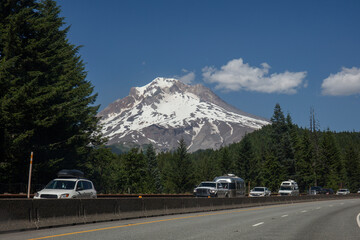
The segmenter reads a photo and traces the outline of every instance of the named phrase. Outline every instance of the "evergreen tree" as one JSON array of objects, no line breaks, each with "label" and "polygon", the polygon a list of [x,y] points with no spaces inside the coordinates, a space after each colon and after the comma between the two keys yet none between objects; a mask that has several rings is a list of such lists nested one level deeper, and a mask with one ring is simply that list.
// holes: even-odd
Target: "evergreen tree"
[{"label": "evergreen tree", "polygon": [[64,27],[63,18],[59,17],[60,10],[54,1],[46,0],[39,2],[32,0],[5,0],[0,2],[0,119],[0,138],[1,154],[0,164],[3,170],[0,175],[7,175],[7,182],[26,182],[28,164],[30,152],[34,151],[34,182],[46,183],[58,171],[63,168],[84,168],[88,157],[94,144],[98,144],[99,139],[96,134],[98,121],[96,114],[99,106],[93,106],[97,95],[93,93],[93,87],[90,82],[86,80],[86,74],[83,63],[78,53],[79,48],[69,43],[67,39],[68,27]]},{"label": "evergreen tree", "polygon": [[318,182],[320,186],[329,187],[334,189],[338,189],[345,183],[343,163],[341,157],[339,150],[337,146],[334,138],[333,133],[328,130],[323,134],[321,143],[320,144],[320,156],[319,160],[320,164],[317,166],[318,168],[317,172],[319,173],[319,178]]},{"label": "evergreen tree", "polygon": [[211,181],[217,176],[219,176],[223,173],[220,169],[219,165],[216,161],[216,156],[213,150],[206,150],[207,155],[205,153],[194,156],[191,158],[196,159],[193,161],[194,165],[195,172],[194,174],[196,179],[195,183],[198,183],[204,181]]},{"label": "evergreen tree", "polygon": [[146,151],[147,171],[146,173],[147,179],[146,183],[147,187],[147,191],[150,193],[161,193],[163,189],[159,170],[155,150],[152,144],[151,144],[147,147]]},{"label": "evergreen tree", "polygon": [[286,179],[288,175],[289,161],[289,156],[287,155],[290,150],[288,150],[289,146],[289,138],[287,130],[287,126],[286,124],[284,115],[279,104],[275,105],[273,117],[271,119],[272,125],[271,142],[269,155],[270,153],[271,157],[267,158],[269,162],[270,161],[276,161],[277,163],[270,164],[273,166],[277,166],[280,168],[275,172],[279,172],[279,176],[281,176]]},{"label": "evergreen tree", "polygon": [[315,182],[315,175],[313,161],[314,163],[314,153],[313,146],[310,139],[309,131],[305,129],[304,135],[303,133],[302,137],[297,146],[298,150],[296,153],[296,168],[297,182],[299,186],[300,191],[307,191],[310,186],[314,186]]},{"label": "evergreen tree", "polygon": [[133,148],[127,153],[123,155],[123,162],[122,162],[124,178],[124,187],[123,187],[126,193],[143,193],[146,179],[146,165],[145,158],[144,154],[137,149],[138,148]]},{"label": "evergreen tree", "polygon": [[246,182],[250,181],[252,183],[256,183],[258,179],[261,169],[260,165],[255,156],[250,138],[251,138],[249,134],[246,134],[239,144],[238,152],[237,154],[236,169],[236,173],[239,177],[243,178]]},{"label": "evergreen tree", "polygon": [[121,171],[119,162],[119,158],[116,154],[112,153],[110,149],[103,146],[94,150],[89,157],[90,161],[86,163],[86,171],[87,175],[93,182],[98,193],[117,193],[121,188],[122,183],[120,179],[118,179],[117,173]]},{"label": "evergreen tree", "polygon": [[183,193],[191,191],[194,185],[194,176],[192,163],[189,156],[187,152],[187,147],[184,139],[179,140],[179,145],[174,155],[170,173],[169,176],[169,180],[172,186],[175,193]]},{"label": "evergreen tree", "polygon": [[230,155],[228,147],[222,147],[219,151],[220,161],[220,165],[222,173],[223,174],[233,173],[233,162]]},{"label": "evergreen tree", "polygon": [[359,154],[351,144],[346,150],[344,159],[345,161],[347,180],[347,185],[346,183],[347,189],[348,187],[351,192],[357,192],[360,188],[360,158]]}]

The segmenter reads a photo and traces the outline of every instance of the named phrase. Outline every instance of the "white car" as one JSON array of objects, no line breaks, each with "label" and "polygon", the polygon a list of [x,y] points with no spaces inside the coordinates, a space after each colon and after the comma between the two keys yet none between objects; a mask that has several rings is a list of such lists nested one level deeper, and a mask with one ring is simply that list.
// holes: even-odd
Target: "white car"
[{"label": "white car", "polygon": [[347,189],[339,189],[336,194],[337,195],[346,195],[350,194],[350,191]]},{"label": "white car", "polygon": [[249,197],[262,197],[269,196],[271,195],[271,191],[268,188],[264,187],[256,187],[252,189],[249,194]]},{"label": "white car", "polygon": [[[63,170],[58,173],[58,178],[51,181],[47,185],[44,189],[40,191],[35,194],[34,199],[59,199],[82,198],[97,198],[97,193],[92,182],[89,180],[79,177],[73,177],[80,174],[73,174],[68,172],[73,170]],[[74,173],[83,173],[78,171]]]}]

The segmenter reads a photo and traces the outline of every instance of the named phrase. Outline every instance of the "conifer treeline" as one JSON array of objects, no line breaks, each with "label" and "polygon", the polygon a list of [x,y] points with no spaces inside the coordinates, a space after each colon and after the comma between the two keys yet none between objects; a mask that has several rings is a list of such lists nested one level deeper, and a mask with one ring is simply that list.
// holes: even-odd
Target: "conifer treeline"
[{"label": "conifer treeline", "polygon": [[[191,154],[186,152],[186,146],[183,140],[179,143],[178,151],[155,154],[152,145],[144,153],[134,148],[128,153],[118,155],[109,153],[107,162],[97,168],[108,172],[97,178],[99,190],[106,192],[139,193],[179,193],[190,192],[195,185],[202,181],[211,180],[215,177],[228,173],[233,173],[242,178],[252,186],[267,186],[273,191],[277,191],[282,181],[293,179],[298,182],[301,192],[306,192],[310,186],[320,186],[336,190],[345,186],[355,193],[360,187],[360,132],[348,132],[336,133],[329,130],[324,131],[303,129],[292,123],[290,115],[284,117],[279,104],[276,104],[272,120],[272,124],[252,133],[246,135],[241,142],[232,144],[217,150],[203,150]],[[91,167],[94,175],[97,171],[95,167]]]}]

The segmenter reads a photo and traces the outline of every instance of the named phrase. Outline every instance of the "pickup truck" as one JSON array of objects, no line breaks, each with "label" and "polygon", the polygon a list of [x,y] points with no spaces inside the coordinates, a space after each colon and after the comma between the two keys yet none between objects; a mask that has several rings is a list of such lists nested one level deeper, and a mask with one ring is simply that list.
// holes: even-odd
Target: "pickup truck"
[{"label": "pickup truck", "polygon": [[194,196],[197,197],[229,197],[229,191],[225,188],[223,187],[221,183],[217,182],[201,182],[194,190]]}]

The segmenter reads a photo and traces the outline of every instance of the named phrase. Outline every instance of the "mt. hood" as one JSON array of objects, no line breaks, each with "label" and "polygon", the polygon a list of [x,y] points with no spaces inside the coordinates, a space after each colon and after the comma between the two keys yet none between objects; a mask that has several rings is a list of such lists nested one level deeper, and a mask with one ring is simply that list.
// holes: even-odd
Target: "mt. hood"
[{"label": "mt. hood", "polygon": [[223,101],[209,89],[201,85],[187,85],[175,79],[169,78],[156,78],[150,83],[142,87],[137,87],[131,88],[130,93],[127,97],[115,101],[98,114],[102,128],[102,132],[108,139],[108,145],[120,144],[121,145],[134,145],[142,146],[150,143],[159,151],[175,150],[178,146],[178,142],[182,137],[187,144],[189,153],[201,149],[216,149],[229,144],[240,141],[245,134],[261,128],[261,127],[270,123],[268,120],[241,111]]}]

